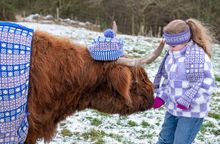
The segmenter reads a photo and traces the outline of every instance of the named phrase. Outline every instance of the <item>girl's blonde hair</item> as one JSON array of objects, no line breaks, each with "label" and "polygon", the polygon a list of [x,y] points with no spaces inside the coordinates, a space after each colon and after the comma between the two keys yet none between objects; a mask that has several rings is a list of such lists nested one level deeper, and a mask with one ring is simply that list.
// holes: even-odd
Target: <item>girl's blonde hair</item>
[{"label": "girl's blonde hair", "polygon": [[190,28],[192,36],[191,35],[191,39],[201,47],[210,58],[211,58],[211,49],[212,37],[209,33],[207,28],[205,26],[201,25],[203,24],[199,21],[191,18],[185,21],[179,19],[171,21],[168,25],[164,27],[163,31],[170,34],[176,34],[184,31]]}]

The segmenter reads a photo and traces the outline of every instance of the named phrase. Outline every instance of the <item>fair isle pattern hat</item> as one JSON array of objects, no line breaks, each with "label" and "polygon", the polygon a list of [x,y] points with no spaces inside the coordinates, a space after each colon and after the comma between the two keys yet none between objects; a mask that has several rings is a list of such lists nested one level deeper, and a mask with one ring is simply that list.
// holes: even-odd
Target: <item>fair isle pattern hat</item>
[{"label": "fair isle pattern hat", "polygon": [[120,57],[124,55],[123,45],[123,41],[122,39],[118,39],[114,36],[116,36],[116,34],[112,29],[108,29],[104,31],[104,37],[99,36],[99,37],[94,39],[92,43],[89,47],[88,49],[90,53],[90,54],[94,60],[103,61],[111,61],[116,60]]},{"label": "fair isle pattern hat", "polygon": [[163,37],[164,37],[167,44],[171,46],[175,46],[181,44],[189,42],[191,38],[191,33],[189,28],[183,32],[181,32],[177,34],[171,34],[164,32]]}]

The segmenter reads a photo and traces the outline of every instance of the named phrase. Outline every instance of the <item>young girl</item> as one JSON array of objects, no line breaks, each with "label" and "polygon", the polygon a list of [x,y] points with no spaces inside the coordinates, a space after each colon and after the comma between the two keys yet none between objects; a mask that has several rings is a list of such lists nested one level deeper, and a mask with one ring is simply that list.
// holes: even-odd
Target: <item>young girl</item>
[{"label": "young girl", "polygon": [[[166,42],[170,47],[170,48],[160,66],[154,81],[156,97],[154,103],[153,108],[160,108],[164,103],[167,110],[157,144],[191,144],[199,131],[203,122],[204,117],[207,116],[209,109],[209,97],[211,94],[214,83],[214,77],[212,65],[210,60],[211,56],[211,50],[210,48],[211,38],[208,34],[206,28],[198,21],[194,19],[189,19],[185,21],[181,20],[174,20],[164,27],[164,37]],[[163,76],[163,82],[161,85],[160,82]]]}]

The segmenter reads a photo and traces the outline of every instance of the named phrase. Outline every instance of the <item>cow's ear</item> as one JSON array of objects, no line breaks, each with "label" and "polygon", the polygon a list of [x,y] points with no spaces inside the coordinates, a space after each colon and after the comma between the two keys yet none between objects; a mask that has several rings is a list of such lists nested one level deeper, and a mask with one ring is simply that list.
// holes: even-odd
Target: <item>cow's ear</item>
[{"label": "cow's ear", "polygon": [[109,71],[108,80],[109,85],[115,89],[122,97],[126,100],[126,104],[131,105],[132,101],[130,95],[130,90],[131,82],[132,78],[130,70],[126,67],[121,66],[117,66],[113,68]]}]

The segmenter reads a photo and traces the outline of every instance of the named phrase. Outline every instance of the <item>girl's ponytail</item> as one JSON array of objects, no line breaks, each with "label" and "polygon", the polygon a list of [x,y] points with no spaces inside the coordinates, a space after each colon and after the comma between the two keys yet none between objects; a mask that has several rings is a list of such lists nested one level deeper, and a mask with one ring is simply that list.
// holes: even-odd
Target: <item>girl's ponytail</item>
[{"label": "girl's ponytail", "polygon": [[202,47],[207,55],[211,58],[211,48],[212,38],[210,34],[209,36],[208,30],[197,20],[193,19],[189,18],[191,19],[186,20],[186,22],[190,28],[192,33],[192,40],[196,43],[201,47]]}]

